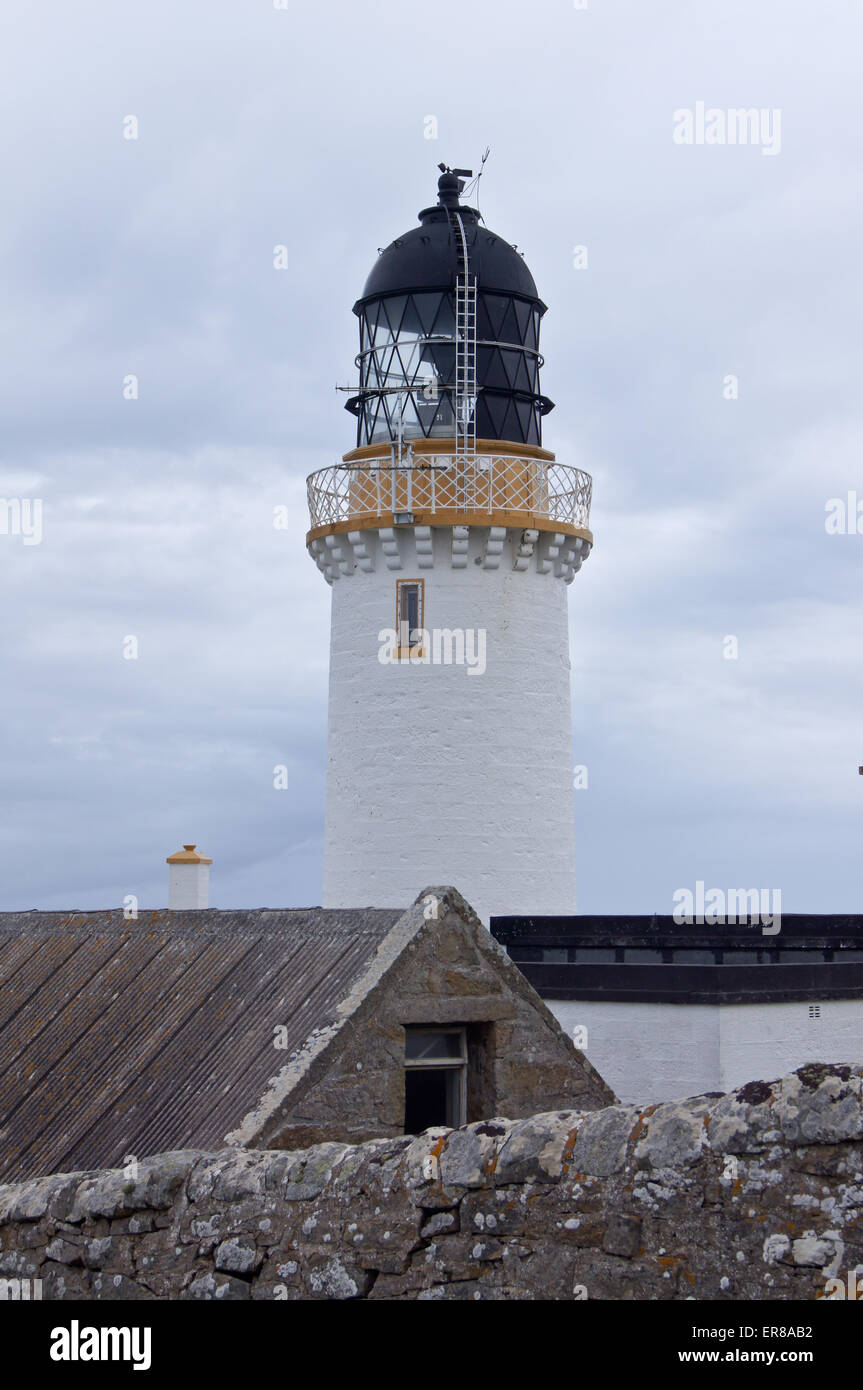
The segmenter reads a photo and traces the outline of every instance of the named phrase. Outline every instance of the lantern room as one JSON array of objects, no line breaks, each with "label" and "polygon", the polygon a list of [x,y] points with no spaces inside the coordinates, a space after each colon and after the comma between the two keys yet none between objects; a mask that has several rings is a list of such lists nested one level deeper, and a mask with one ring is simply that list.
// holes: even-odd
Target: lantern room
[{"label": "lantern room", "polygon": [[[438,204],[419,213],[419,225],[383,249],[354,308],[360,327],[359,390],[345,406],[357,417],[357,446],[414,440],[452,438],[463,432],[478,438],[541,446],[541,419],[554,405],[540,393],[540,321],[547,308],[538,296],[533,277],[517,249],[485,227],[478,211],[459,202],[465,184],[458,171],[445,170],[438,182]],[[470,284],[469,297],[460,300],[460,285]],[[470,345],[471,361],[464,363],[466,344]]]}]

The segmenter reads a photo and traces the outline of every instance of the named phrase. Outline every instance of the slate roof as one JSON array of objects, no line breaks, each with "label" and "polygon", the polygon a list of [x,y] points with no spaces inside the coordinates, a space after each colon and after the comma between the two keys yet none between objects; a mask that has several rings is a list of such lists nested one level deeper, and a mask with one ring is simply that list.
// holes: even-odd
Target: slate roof
[{"label": "slate roof", "polygon": [[[218,1148],[226,1135],[259,1100],[271,1078],[313,1030],[326,1025],[403,910],[142,911],[135,922],[125,921],[121,911],[74,913],[25,912],[0,913],[0,1182],[31,1175],[117,1165],[130,1153],[138,1157],[176,1148]],[[273,1048],[274,1028],[287,1027],[287,1051]]]}]

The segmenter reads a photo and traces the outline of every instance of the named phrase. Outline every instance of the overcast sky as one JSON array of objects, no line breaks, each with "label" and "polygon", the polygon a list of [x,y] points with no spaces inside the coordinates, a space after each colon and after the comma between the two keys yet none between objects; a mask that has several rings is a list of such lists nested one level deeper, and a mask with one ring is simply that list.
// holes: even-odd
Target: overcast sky
[{"label": "overcast sky", "polygon": [[[861,727],[863,534],[827,534],[825,504],[863,487],[861,397],[861,7],[857,0],[588,0],[438,0],[431,6],[396,0],[170,0],[140,4],[5,0],[0,21],[0,146],[2,150],[0,496],[43,500],[42,543],[0,533],[2,692],[2,908],[87,908],[167,902],[166,855],[193,841],[214,859],[211,900],[218,906],[295,906],[320,902],[330,590],[305,552],[305,476],[353,446],[354,425],[333,385],[355,379],[356,321],[350,310],[380,247],[407,230],[435,196],[438,160],[472,168],[491,145],[479,201],[488,226],[523,249],[545,303],[543,389],[558,405],[545,423],[544,444],[595,476],[594,552],[570,588],[575,763],[588,767],[588,789],[575,791],[581,912],[671,912],[674,890],[693,885],[781,888],[783,911],[863,912],[863,731]],[[775,147],[675,143],[675,111],[755,107],[770,114]],[[289,767],[289,790],[273,789],[274,765]],[[272,527],[276,506],[289,507],[288,530]],[[277,244],[288,247],[288,270],[272,266]],[[128,375],[138,377],[138,400],[123,399]],[[574,268],[574,247],[587,247],[587,268]],[[137,638],[138,659],[124,659],[126,637]]]}]

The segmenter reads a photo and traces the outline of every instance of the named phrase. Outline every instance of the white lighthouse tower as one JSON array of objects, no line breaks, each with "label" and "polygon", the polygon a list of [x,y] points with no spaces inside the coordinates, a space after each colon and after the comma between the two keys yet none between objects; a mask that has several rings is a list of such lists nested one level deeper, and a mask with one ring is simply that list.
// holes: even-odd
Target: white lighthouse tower
[{"label": "white lighthouse tower", "polygon": [[541,421],[553,405],[540,391],[539,325],[545,309],[522,255],[484,226],[477,211],[459,202],[469,171],[444,169],[437,204],[419,213],[420,224],[382,251],[354,308],[360,324],[359,389],[346,406],[357,418],[357,447],[308,480],[311,555],[332,587],[332,607],[323,903],[331,907],[400,905],[429,883],[454,883],[486,922],[492,914],[567,914],[575,911],[574,823],[567,587],[590,551],[590,477],[542,448]]}]

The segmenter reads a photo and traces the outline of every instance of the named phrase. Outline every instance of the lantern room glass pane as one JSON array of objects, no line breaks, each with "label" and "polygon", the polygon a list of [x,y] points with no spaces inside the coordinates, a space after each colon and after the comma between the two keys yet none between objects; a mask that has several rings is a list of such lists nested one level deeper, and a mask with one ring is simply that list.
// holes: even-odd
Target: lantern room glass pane
[{"label": "lantern room glass pane", "polygon": [[508,297],[496,295],[484,294],[481,297],[488,323],[489,331],[488,335],[492,341],[501,341],[501,328],[503,319],[510,301]]},{"label": "lantern room glass pane", "polygon": [[402,320],[407,303],[407,296],[393,296],[382,301],[382,311],[381,318],[385,316],[388,321],[392,338],[397,338],[400,332]]},{"label": "lantern room glass pane", "polygon": [[516,300],[513,305],[518,325],[518,340],[524,344],[527,340],[530,329],[532,320],[531,307],[525,302]]},{"label": "lantern room glass pane", "polygon": [[440,303],[432,329],[432,335],[455,337],[455,311],[453,297],[450,293],[439,295]]},{"label": "lantern room glass pane", "polygon": [[[456,375],[455,296],[453,289],[388,295],[364,305],[360,312],[360,403],[358,407],[358,443],[452,437],[455,432],[454,396]],[[474,413],[477,436],[537,444],[541,441],[537,336],[540,313],[530,302],[502,293],[485,293],[480,289],[477,298],[477,398]]]},{"label": "lantern room glass pane", "polygon": [[502,320],[499,341],[509,343],[521,343],[521,336],[513,302],[509,301]]},{"label": "lantern room glass pane", "polygon": [[434,323],[440,305],[441,295],[432,293],[423,293],[412,296],[417,324],[417,330],[426,336],[432,332]]}]

